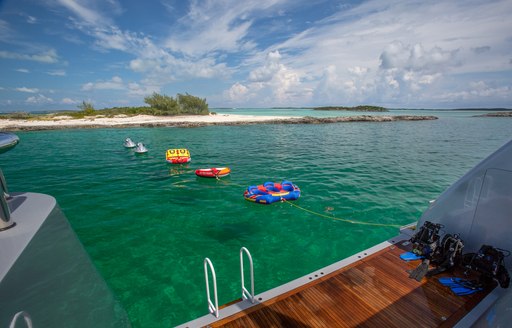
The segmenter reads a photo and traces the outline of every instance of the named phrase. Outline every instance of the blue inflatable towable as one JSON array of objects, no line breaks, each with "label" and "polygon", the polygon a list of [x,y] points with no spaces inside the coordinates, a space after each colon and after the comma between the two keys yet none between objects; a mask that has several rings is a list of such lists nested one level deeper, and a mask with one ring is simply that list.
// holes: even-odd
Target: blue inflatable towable
[{"label": "blue inflatable towable", "polygon": [[287,200],[297,200],[300,196],[300,189],[290,181],[283,181],[280,183],[266,182],[262,185],[257,185],[249,186],[244,193],[244,197],[246,200],[262,204],[269,204],[280,201]]}]

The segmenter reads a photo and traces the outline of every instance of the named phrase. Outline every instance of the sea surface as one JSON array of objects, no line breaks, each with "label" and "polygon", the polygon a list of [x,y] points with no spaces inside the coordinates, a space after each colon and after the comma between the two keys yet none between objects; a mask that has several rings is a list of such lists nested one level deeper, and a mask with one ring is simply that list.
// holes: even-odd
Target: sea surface
[{"label": "sea surface", "polygon": [[[96,266],[127,312],[134,327],[168,327],[180,324],[208,313],[203,265],[207,256],[215,266],[220,305],[240,297],[239,251],[242,246],[248,248],[254,260],[256,294],[260,293],[321,268],[396,235],[399,227],[416,221],[432,200],[476,164],[512,138],[512,118],[473,117],[484,112],[467,111],[392,110],[388,115],[435,115],[439,120],[383,123],[363,122],[311,125],[281,125],[215,126],[195,128],[153,128],[89,129],[19,132],[20,144],[13,150],[0,156],[0,165],[6,177],[10,191],[31,191],[49,194],[55,197]],[[243,193],[247,186],[289,180],[301,188],[301,197],[292,206],[287,203],[260,205],[244,200]],[[218,114],[313,116],[361,115],[353,112],[321,112],[308,109],[215,109]],[[189,148],[193,160],[187,165],[173,165],[165,163],[165,151],[170,148]],[[219,180],[195,177],[194,169],[214,167],[231,167],[232,174]],[[126,137],[146,144],[150,153],[139,156],[122,145]],[[377,225],[349,223],[347,220]]]}]

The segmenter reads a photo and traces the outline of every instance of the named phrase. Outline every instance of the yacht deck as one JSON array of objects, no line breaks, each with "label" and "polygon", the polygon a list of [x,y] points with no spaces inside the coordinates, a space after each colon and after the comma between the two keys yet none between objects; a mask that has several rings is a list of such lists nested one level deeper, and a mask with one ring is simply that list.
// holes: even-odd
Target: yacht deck
[{"label": "yacht deck", "polygon": [[490,293],[494,287],[468,296],[456,296],[449,289],[438,282],[437,278],[444,276],[462,276],[462,272],[445,273],[429,278],[425,278],[420,282],[409,278],[406,270],[415,268],[421,261],[405,262],[399,258],[400,253],[411,250],[400,241],[396,243],[333,272],[320,277],[306,284],[215,322],[209,323],[207,327],[452,327]]}]

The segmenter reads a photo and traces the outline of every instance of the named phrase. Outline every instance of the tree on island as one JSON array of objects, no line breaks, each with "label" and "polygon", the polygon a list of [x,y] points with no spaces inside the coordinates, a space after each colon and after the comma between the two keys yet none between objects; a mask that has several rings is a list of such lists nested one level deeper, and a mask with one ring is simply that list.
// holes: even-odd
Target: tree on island
[{"label": "tree on island", "polygon": [[95,114],[95,110],[93,106],[90,102],[83,101],[82,104],[81,104],[77,106],[84,114],[85,115],[93,115]]},{"label": "tree on island", "polygon": [[180,111],[178,103],[175,99],[166,95],[161,95],[155,92],[150,96],[144,97],[144,102],[150,106],[153,110],[151,114],[156,115],[179,115]]},{"label": "tree on island", "polygon": [[[76,119],[93,116],[113,117],[117,115],[125,115],[129,116],[142,115],[169,116],[184,115],[207,115],[210,113],[206,100],[189,94],[177,94],[176,98],[171,97],[166,95],[162,95],[155,92],[150,96],[144,97],[144,102],[150,106],[130,107],[120,107],[106,108],[99,110],[95,109],[91,102],[83,101],[77,106],[79,110],[62,111],[55,113],[43,114],[47,116],[62,115],[67,115]],[[23,113],[16,113],[0,114],[0,118],[7,119],[30,119],[42,117],[42,115],[31,114]]]},{"label": "tree on island", "polygon": [[188,114],[205,115],[209,114],[208,105],[206,99],[202,99],[188,94],[187,92],[185,95],[181,94],[177,94],[177,100],[180,107],[181,112],[188,113]]},{"label": "tree on island", "polygon": [[144,97],[144,102],[150,106],[132,107],[119,107],[107,108],[96,111],[91,103],[84,101],[78,106],[81,111],[71,111],[61,112],[76,118],[82,118],[86,116],[92,116],[101,115],[109,117],[117,115],[127,115],[131,116],[136,115],[173,116],[180,115],[208,115],[209,111],[206,99],[202,99],[188,94],[177,94],[176,98],[171,97],[166,95],[162,95],[155,92],[150,96]]},{"label": "tree on island", "polygon": [[206,103],[206,99],[202,99],[188,94],[177,94],[177,98],[170,97],[166,95],[161,95],[155,92],[150,96],[144,98],[144,102],[150,106],[153,110],[153,115],[178,115],[182,114],[201,115],[206,115],[209,113],[208,108],[208,104]]}]

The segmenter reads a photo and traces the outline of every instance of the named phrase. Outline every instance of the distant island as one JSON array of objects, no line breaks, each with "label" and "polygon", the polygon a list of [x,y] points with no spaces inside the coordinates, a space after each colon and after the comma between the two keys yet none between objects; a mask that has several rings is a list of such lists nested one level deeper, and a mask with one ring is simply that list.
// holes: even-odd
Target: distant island
[{"label": "distant island", "polygon": [[508,108],[455,108],[451,110],[471,111],[509,111],[512,109]]},{"label": "distant island", "polygon": [[502,112],[493,112],[480,115],[476,115],[473,117],[512,117],[512,111],[504,111]]},{"label": "distant island", "polygon": [[386,112],[389,110],[385,108],[378,106],[361,105],[359,106],[352,107],[340,106],[333,106],[315,107],[312,109],[317,110],[327,110],[346,111],[350,111],[371,112]]}]

